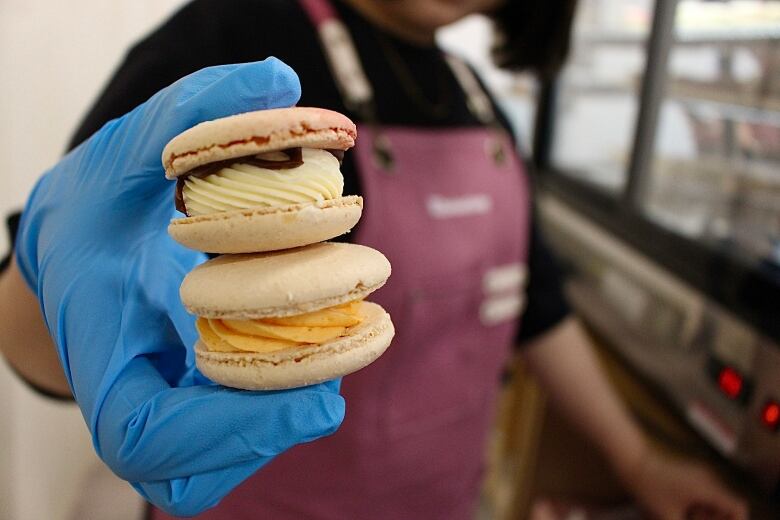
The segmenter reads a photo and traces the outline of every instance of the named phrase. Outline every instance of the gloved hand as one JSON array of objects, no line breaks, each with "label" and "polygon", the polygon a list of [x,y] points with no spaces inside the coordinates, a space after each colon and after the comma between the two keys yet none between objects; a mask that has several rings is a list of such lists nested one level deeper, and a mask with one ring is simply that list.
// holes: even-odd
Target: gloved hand
[{"label": "gloved hand", "polygon": [[247,111],[294,105],[301,92],[296,74],[281,62],[272,58],[262,62],[207,68],[181,79],[123,117],[112,121],[64,158],[38,182],[27,203],[19,231],[16,254],[21,271],[38,298],[72,391],[90,430],[96,452],[115,473],[131,483],[147,499],[173,515],[192,515],[217,504],[222,497],[279,453],[297,444],[333,433],[343,419],[344,407],[337,381],[297,390],[259,393],[228,389],[192,376],[194,363],[192,348],[196,339],[194,320],[181,306],[178,290],[184,275],[204,259],[203,255],[181,247],[167,236],[166,227],[173,214],[173,183],[165,180],[161,162],[162,147],[174,136],[199,122]]}]

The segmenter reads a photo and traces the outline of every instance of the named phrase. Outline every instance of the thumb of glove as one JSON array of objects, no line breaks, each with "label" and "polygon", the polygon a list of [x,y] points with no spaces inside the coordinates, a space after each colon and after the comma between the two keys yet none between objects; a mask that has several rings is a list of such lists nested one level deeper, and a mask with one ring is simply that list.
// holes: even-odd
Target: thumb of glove
[{"label": "thumb of glove", "polygon": [[263,61],[240,64],[216,66],[202,69],[179,80],[161,91],[126,115],[109,123],[92,139],[85,144],[112,162],[118,157],[126,158],[131,164],[124,168],[108,168],[115,174],[104,176],[114,192],[131,193],[139,197],[157,193],[170,186],[163,174],[161,158],[164,147],[175,136],[198,123],[250,111],[291,106],[300,98],[300,83],[294,71],[280,60],[272,57]]}]

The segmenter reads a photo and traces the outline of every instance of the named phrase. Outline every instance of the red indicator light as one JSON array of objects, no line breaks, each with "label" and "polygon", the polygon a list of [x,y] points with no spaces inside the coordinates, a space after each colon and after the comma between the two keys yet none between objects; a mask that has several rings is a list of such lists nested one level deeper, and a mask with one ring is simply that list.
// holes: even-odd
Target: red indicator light
[{"label": "red indicator light", "polygon": [[736,399],[742,391],[743,387],[743,378],[737,371],[729,367],[724,367],[720,372],[718,378],[718,384],[723,393],[731,399]]},{"label": "red indicator light", "polygon": [[761,419],[765,426],[773,430],[777,430],[780,425],[780,404],[774,401],[770,401],[765,404],[761,413]]}]

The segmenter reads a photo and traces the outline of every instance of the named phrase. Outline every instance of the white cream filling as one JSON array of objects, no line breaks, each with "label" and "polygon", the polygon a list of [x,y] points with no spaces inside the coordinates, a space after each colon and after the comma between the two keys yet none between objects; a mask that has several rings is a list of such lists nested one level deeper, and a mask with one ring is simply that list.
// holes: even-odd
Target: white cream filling
[{"label": "white cream filling", "polygon": [[193,216],[260,206],[282,206],[299,203],[312,202],[334,199],[342,196],[344,182],[338,159],[326,150],[303,148],[302,153],[303,164],[294,168],[279,170],[272,170],[238,162],[231,165],[203,178],[189,177],[184,180],[182,195],[189,216]]}]

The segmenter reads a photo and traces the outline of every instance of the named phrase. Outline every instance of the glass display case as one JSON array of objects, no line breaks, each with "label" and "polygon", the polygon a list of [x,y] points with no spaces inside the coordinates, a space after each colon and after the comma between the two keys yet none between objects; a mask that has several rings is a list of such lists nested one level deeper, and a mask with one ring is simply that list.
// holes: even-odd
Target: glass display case
[{"label": "glass display case", "polygon": [[615,192],[621,189],[625,183],[639,103],[639,95],[645,64],[645,45],[649,32],[653,4],[651,0],[600,0],[581,3],[575,19],[571,56],[557,84],[559,103],[551,153],[554,161],[566,174],[586,181],[606,190]]},{"label": "glass display case", "polygon": [[756,0],[669,0],[613,2],[580,1],[570,65],[540,92],[534,148],[540,184],[539,208],[547,238],[572,276],[567,284],[568,298],[577,312],[633,370],[665,397],[671,406],[747,482],[753,482],[767,497],[780,498],[780,431],[766,414],[780,406],[780,123],[780,2]]},{"label": "glass display case", "polygon": [[771,302],[780,301],[780,2],[757,0],[708,1],[698,0],[601,0],[580,3],[569,66],[541,94],[535,149],[541,184],[604,227],[774,339],[780,341],[780,321]]},{"label": "glass display case", "polygon": [[684,1],[678,6],[675,18],[675,38],[668,60],[665,95],[662,101],[648,189],[642,206],[649,218],[668,229],[692,239],[726,247],[756,260],[780,265],[780,2],[718,2]]}]

